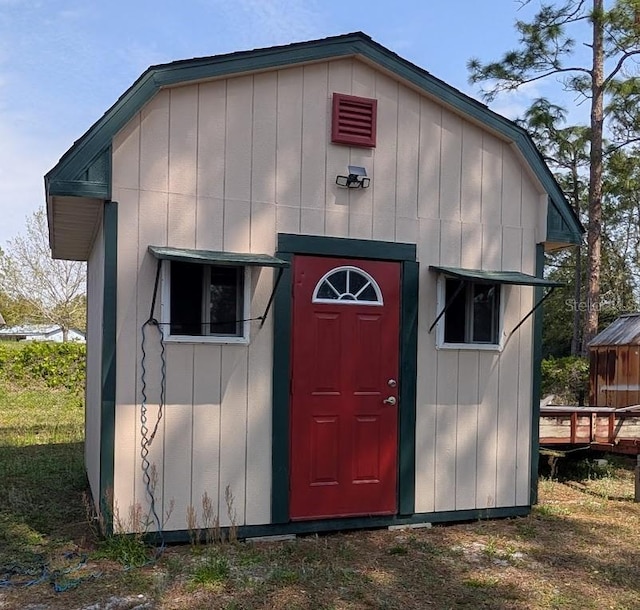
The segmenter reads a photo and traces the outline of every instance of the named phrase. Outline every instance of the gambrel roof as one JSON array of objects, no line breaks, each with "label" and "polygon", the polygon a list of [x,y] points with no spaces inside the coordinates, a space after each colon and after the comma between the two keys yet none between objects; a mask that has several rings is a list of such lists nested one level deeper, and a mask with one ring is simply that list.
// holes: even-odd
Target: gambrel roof
[{"label": "gambrel roof", "polygon": [[173,62],[150,67],[64,155],[53,169],[45,175],[45,185],[52,251],[55,257],[86,259],[103,201],[111,198],[111,143],[114,136],[162,87],[339,58],[355,57],[400,79],[460,114],[512,142],[530,167],[532,172],[549,196],[546,243],[562,245],[581,243],[583,228],[528,133],[513,122],[493,112],[485,105],[459,91],[374,41],[362,31],[313,41]]}]

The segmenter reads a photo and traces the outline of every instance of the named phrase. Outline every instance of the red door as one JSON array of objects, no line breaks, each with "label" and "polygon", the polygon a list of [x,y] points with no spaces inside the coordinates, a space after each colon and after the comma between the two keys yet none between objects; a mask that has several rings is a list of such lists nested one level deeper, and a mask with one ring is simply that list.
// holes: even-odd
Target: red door
[{"label": "red door", "polygon": [[292,519],[325,518],[364,515],[396,514],[398,390],[400,265],[396,263],[296,256],[293,265],[294,275],[291,392],[291,454],[290,515]]}]

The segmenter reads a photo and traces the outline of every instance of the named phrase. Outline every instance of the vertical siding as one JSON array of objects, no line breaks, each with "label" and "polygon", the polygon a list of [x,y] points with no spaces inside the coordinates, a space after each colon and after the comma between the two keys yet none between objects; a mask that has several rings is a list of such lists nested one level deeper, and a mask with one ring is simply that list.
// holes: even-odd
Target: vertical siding
[{"label": "vertical siding", "polygon": [[[527,504],[528,498],[532,323],[527,322],[508,342],[503,352],[435,349],[435,330],[427,332],[436,316],[436,279],[429,264],[533,272],[541,193],[522,169],[518,155],[502,141],[387,76],[353,59],[334,61],[161,91],[115,139],[113,149],[114,198],[119,202],[118,346],[115,493],[122,513],[135,504],[147,506],[140,459],[141,371],[141,327],[149,316],[157,262],[146,252],[149,244],[232,251],[274,253],[278,232],[417,243],[420,266],[419,366],[416,424],[416,511],[423,512]],[[258,524],[270,522],[271,378],[273,331],[271,315],[263,327],[252,321],[249,345],[167,344],[167,404],[149,455],[157,475],[155,494],[167,529],[184,529],[190,504],[202,518],[202,496],[210,496],[223,524]],[[378,133],[376,149],[340,146],[330,143],[331,96],[334,91],[378,99]],[[147,409],[151,426],[158,420],[160,377],[159,338],[148,327],[147,364]],[[532,306],[532,289],[515,287],[505,291],[505,333],[509,331]],[[251,317],[261,315],[272,291],[274,271],[257,268],[251,270]],[[365,166],[372,180],[370,189],[337,189],[334,177],[345,173],[349,164]],[[233,496],[233,515],[228,514],[225,489]]]},{"label": "vertical siding", "polygon": [[85,421],[85,463],[89,482],[94,501],[99,502],[100,486],[100,442],[101,405],[102,395],[101,389],[102,371],[102,332],[103,310],[104,280],[104,242],[102,232],[102,227],[99,227],[91,251],[87,265],[87,345],[86,368]]}]

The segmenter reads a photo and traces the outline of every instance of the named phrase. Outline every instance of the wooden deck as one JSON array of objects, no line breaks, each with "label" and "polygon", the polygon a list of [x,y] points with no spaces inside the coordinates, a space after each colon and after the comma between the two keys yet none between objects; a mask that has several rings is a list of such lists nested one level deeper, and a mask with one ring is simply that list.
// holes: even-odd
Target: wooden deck
[{"label": "wooden deck", "polygon": [[633,455],[640,455],[640,404],[623,408],[560,406],[540,406],[540,447],[551,448],[558,446],[583,446],[596,450]]}]

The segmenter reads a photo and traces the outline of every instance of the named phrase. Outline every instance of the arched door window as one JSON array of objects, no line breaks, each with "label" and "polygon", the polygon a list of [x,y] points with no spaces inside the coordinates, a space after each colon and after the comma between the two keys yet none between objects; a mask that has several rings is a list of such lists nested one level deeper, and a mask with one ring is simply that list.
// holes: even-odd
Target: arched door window
[{"label": "arched door window", "polygon": [[334,303],[338,302],[342,304],[373,305],[383,306],[383,299],[381,290],[374,278],[362,269],[351,266],[341,266],[331,270],[322,277],[314,289],[312,301],[316,303]]}]

